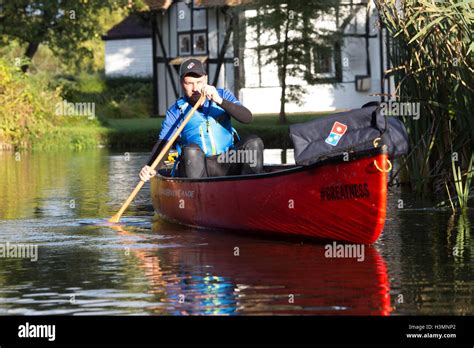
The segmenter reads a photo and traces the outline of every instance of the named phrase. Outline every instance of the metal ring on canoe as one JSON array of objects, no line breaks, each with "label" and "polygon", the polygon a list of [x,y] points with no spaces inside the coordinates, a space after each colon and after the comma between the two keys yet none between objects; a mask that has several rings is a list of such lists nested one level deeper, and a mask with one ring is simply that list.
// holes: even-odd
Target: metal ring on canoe
[{"label": "metal ring on canoe", "polygon": [[383,169],[379,167],[376,160],[374,160],[374,165],[377,169],[378,170],[381,172],[387,172],[387,173],[391,171],[392,169],[392,164],[390,160],[388,159],[387,158],[388,165],[388,169]]}]

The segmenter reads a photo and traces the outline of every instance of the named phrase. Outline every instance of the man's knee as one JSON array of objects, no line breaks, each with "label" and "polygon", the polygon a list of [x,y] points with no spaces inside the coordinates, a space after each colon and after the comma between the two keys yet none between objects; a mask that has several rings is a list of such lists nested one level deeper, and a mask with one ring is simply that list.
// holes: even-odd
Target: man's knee
[{"label": "man's knee", "polygon": [[248,149],[264,150],[264,144],[261,138],[255,135],[248,135],[242,139],[242,146]]},{"label": "man's knee", "polygon": [[193,144],[189,144],[182,148],[182,152],[183,158],[187,161],[191,161],[203,159],[205,158],[205,155],[201,148],[196,144],[192,143]]},{"label": "man's knee", "polygon": [[197,144],[191,143],[182,148],[182,154],[183,158],[179,165],[180,169],[180,174],[185,177],[192,178],[196,178],[207,177],[205,161],[205,154]]},{"label": "man's knee", "polygon": [[244,138],[238,148],[247,152],[247,153],[251,152],[252,163],[244,163],[241,170],[241,174],[252,174],[261,173],[263,170],[263,156],[264,146],[263,142],[261,138],[255,135],[249,135]]},{"label": "man's knee", "polygon": [[191,143],[182,148],[182,151],[184,154],[189,153],[193,154],[196,153],[203,153],[203,152],[199,146],[197,144]]}]

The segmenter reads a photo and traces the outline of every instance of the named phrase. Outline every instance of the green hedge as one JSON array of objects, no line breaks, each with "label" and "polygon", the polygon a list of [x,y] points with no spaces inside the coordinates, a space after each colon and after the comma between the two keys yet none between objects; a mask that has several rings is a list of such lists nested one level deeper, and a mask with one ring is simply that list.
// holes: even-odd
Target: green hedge
[{"label": "green hedge", "polygon": [[[151,149],[158,137],[160,131],[163,118],[151,118],[147,119],[134,119],[108,120],[107,125],[110,129],[108,144],[115,148],[141,149],[146,150]],[[244,125],[234,121],[233,124],[241,136],[253,134],[260,136],[264,142],[266,148],[292,148],[293,145],[289,136],[289,125],[277,125],[278,116],[274,115],[256,116],[251,124]],[[305,122],[319,116],[324,115],[324,113],[319,114],[291,115],[288,116],[289,124]]]},{"label": "green hedge", "polygon": [[61,88],[61,96],[71,102],[92,102],[96,104],[96,113],[101,120],[120,118],[149,118],[153,111],[153,105],[152,92],[153,86],[151,80],[146,78],[132,78],[128,77],[106,78],[100,74],[80,74],[78,77],[69,75],[59,76],[56,80],[55,85]]},{"label": "green hedge", "polygon": [[85,117],[66,116],[56,115],[56,106],[63,101],[60,88],[48,88],[50,81],[47,75],[41,74],[23,74],[18,68],[0,57],[0,143],[8,144],[16,150],[30,148],[40,149],[63,148],[79,149],[96,146],[105,140],[107,130],[101,126],[97,120],[89,120]]}]

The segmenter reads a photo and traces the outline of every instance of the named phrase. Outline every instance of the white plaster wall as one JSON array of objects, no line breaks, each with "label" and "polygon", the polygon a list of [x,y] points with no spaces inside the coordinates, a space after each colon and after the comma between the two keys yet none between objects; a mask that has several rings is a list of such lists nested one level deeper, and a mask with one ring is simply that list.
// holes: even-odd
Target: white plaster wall
[{"label": "white plaster wall", "polygon": [[146,77],[152,76],[152,43],[151,38],[145,38],[141,39],[110,40],[105,41],[105,71],[107,76],[137,76]]},{"label": "white plaster wall", "polygon": [[[329,111],[358,108],[369,101],[377,101],[378,97],[368,95],[372,92],[357,92],[354,87],[354,83],[342,83],[337,85],[329,84],[320,84],[306,87],[308,93],[302,98],[303,102],[302,106],[292,103],[286,103],[286,112],[310,112]],[[243,88],[240,92],[240,99],[242,103],[254,113],[278,113],[280,110],[280,105],[281,87],[262,87],[260,88]]]},{"label": "white plaster wall", "polygon": [[[307,112],[330,111],[357,108],[370,101],[376,101],[380,98],[372,95],[380,92],[380,72],[379,41],[378,37],[369,38],[369,54],[371,66],[371,87],[369,91],[359,92],[355,90],[355,75],[366,75],[366,61],[365,38],[353,37],[347,37],[342,48],[342,64],[343,82],[336,84],[320,84],[309,86],[304,80],[292,81],[304,86],[308,93],[302,97],[303,104],[299,106],[293,103],[286,103],[286,112]],[[276,66],[269,64],[262,66],[262,83],[259,87],[259,80],[256,48],[256,33],[248,27],[244,62],[246,75],[246,87],[240,90],[240,100],[254,113],[278,113],[280,109],[281,90],[278,79]],[[346,29],[352,33],[365,33],[366,8],[362,7]],[[329,29],[333,29],[335,21],[331,16],[323,16],[316,25]],[[378,36],[378,31],[374,24],[377,17],[372,5],[369,26],[369,34]],[[272,39],[267,35],[261,35],[261,43],[269,43]],[[257,11],[247,11],[246,16],[254,16]]]}]

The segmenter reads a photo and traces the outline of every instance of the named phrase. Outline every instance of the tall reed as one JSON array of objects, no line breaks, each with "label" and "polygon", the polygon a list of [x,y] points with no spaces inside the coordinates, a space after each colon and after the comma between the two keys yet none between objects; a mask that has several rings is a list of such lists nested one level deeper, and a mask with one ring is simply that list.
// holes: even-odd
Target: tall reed
[{"label": "tall reed", "polygon": [[[379,11],[381,24],[388,30],[392,44],[389,52],[393,68],[387,72],[389,76],[394,76],[396,88],[394,97],[402,101],[419,102],[421,118],[417,119],[405,117],[404,121],[409,133],[412,149],[411,155],[407,157],[406,168],[414,189],[420,196],[430,192],[443,193],[448,182],[449,189],[461,199],[458,206],[466,207],[472,175],[472,163],[474,135],[473,61],[472,25],[474,18],[472,8],[474,1],[457,1],[423,0],[419,1],[375,0]],[[466,177],[465,183],[468,187],[459,182],[461,177]],[[455,160],[456,171],[452,168]]]}]

